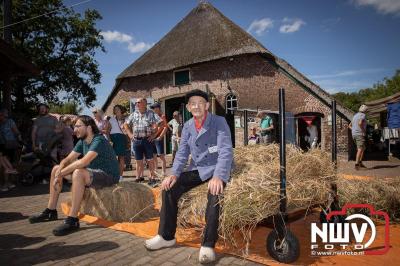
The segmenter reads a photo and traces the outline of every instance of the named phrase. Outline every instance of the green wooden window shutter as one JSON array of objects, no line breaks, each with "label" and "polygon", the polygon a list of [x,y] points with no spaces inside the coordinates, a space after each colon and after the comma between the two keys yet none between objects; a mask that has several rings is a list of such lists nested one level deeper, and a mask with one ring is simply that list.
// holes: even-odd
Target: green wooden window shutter
[{"label": "green wooden window shutter", "polygon": [[176,86],[188,84],[190,83],[189,72],[189,70],[183,70],[185,71],[180,71],[174,72],[175,78],[175,84]]}]

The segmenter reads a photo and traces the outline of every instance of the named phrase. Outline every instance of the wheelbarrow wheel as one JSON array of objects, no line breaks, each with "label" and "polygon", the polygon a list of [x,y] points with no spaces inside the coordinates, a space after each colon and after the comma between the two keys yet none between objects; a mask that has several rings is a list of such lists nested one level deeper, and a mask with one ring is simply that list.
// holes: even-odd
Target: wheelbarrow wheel
[{"label": "wheelbarrow wheel", "polygon": [[280,240],[277,231],[271,231],[266,240],[266,246],[268,254],[273,258],[278,261],[284,263],[291,263],[297,260],[300,254],[300,247],[299,242],[297,238],[291,231],[287,230],[285,238],[282,240]]}]

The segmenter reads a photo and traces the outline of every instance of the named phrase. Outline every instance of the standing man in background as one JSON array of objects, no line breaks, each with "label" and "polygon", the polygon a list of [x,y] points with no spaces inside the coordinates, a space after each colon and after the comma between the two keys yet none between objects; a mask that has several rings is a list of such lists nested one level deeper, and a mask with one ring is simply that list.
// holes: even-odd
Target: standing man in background
[{"label": "standing man in background", "polygon": [[57,146],[53,147],[49,147],[47,146],[50,142],[56,135],[56,128],[58,124],[58,121],[56,117],[49,115],[49,105],[42,103],[37,106],[38,113],[39,111],[39,116],[35,119],[33,125],[31,138],[32,138],[32,151],[51,149],[50,153],[52,158],[57,161]]},{"label": "standing man in background", "polygon": [[173,119],[170,121],[169,121],[168,125],[172,132],[171,140],[172,160],[171,165],[173,164],[175,157],[176,153],[178,149],[180,139],[180,135],[179,133],[181,125],[179,121],[179,113],[178,111],[174,111],[173,114]]},{"label": "standing man in background", "polygon": [[262,111],[260,111],[257,115],[257,117],[261,119],[260,123],[260,127],[261,143],[265,145],[271,144],[273,141],[273,133],[274,127],[273,120],[266,112]]},{"label": "standing man in background", "polygon": [[131,140],[136,162],[136,174],[137,172],[136,182],[140,182],[144,181],[144,177],[142,175],[144,168],[143,158],[145,157],[149,166],[150,175],[148,183],[151,187],[157,185],[153,160],[153,148],[152,143],[156,136],[159,124],[162,122],[159,116],[152,111],[147,109],[147,100],[144,98],[138,98],[136,101],[136,107],[134,112],[129,116],[124,125],[124,127],[128,136]]},{"label": "standing man in background", "polygon": [[366,116],[365,114],[367,110],[367,106],[363,104],[359,108],[359,112],[355,114],[349,126],[352,132],[353,141],[354,141],[357,147],[356,161],[355,165],[355,169],[358,170],[361,168],[366,168],[366,167],[362,162],[363,157],[366,146],[366,139],[365,141],[366,135],[366,128],[367,124],[366,120]]}]

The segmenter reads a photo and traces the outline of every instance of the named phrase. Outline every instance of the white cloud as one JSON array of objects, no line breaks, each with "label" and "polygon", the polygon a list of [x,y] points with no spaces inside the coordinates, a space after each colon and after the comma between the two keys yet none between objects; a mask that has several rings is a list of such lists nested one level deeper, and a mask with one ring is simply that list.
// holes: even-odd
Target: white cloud
[{"label": "white cloud", "polygon": [[137,43],[129,43],[128,46],[128,50],[132,53],[136,53],[148,50],[149,49],[153,46],[153,44],[143,43],[145,42],[141,42]]},{"label": "white cloud", "polygon": [[283,33],[292,33],[300,30],[301,26],[302,26],[306,24],[303,20],[299,19],[294,19],[284,18],[283,23],[284,23],[280,28],[280,32]]},{"label": "white cloud", "polygon": [[115,41],[118,42],[123,43],[127,42],[128,43],[132,41],[133,39],[133,37],[129,35],[116,31],[103,31],[99,34],[103,36],[105,41],[107,42],[111,42]]},{"label": "white cloud", "polygon": [[359,90],[365,88],[371,88],[376,82],[375,78],[378,73],[387,71],[383,68],[372,68],[370,69],[366,69],[348,70],[334,73],[318,75],[308,75],[308,77],[321,87],[330,93],[345,92],[351,92]]},{"label": "white cloud", "polygon": [[314,80],[315,83],[328,92],[332,94],[332,93],[345,92],[351,92],[360,90],[360,89],[372,87],[374,83],[373,81],[363,80],[351,80],[331,79],[324,79],[320,80]]},{"label": "white cloud", "polygon": [[381,68],[378,68],[374,69],[366,69],[352,70],[348,70],[340,72],[330,74],[314,75],[309,75],[310,78],[315,79],[323,79],[330,78],[345,77],[354,76],[364,74],[378,73],[379,72],[385,71],[385,69]]},{"label": "white cloud", "polygon": [[398,0],[352,0],[352,2],[356,4],[358,6],[371,6],[375,8],[379,13],[386,14],[391,14],[400,15],[400,1]]},{"label": "white cloud", "polygon": [[273,20],[269,18],[265,18],[258,20],[254,20],[248,28],[247,30],[249,33],[253,31],[254,32],[259,36],[263,35],[263,33],[267,31],[273,27]]},{"label": "white cloud", "polygon": [[103,36],[103,37],[105,41],[109,43],[114,42],[123,43],[127,44],[127,49],[132,53],[136,53],[143,52],[149,49],[154,45],[152,44],[151,44],[143,42],[135,42],[133,36],[117,31],[103,31],[99,33]]}]

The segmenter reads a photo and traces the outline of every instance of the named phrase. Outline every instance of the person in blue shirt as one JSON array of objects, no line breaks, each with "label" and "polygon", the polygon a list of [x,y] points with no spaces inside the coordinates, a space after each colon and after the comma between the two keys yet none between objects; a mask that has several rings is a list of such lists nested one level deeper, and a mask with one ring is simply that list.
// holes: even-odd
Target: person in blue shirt
[{"label": "person in blue shirt", "polygon": [[[150,239],[145,242],[145,247],[150,250],[157,250],[161,248],[170,247],[174,246],[176,242],[175,237],[176,228],[177,224],[178,202],[182,194],[204,183],[208,183],[208,200],[206,212],[206,223],[199,255],[199,261],[202,263],[208,263],[215,260],[215,255],[214,248],[218,237],[219,203],[219,197],[223,192],[225,185],[230,179],[231,168],[233,161],[233,154],[231,134],[225,118],[209,113],[208,110],[210,105],[207,94],[200,90],[196,90],[189,92],[186,96],[187,108],[194,117],[185,123],[182,132],[180,144],[172,168],[172,175],[164,179],[161,185],[162,193],[162,207],[160,213],[160,221],[158,235]],[[187,171],[183,172],[191,153],[191,162],[187,167]]]},{"label": "person in blue shirt", "polygon": [[[72,152],[58,165],[54,166],[51,173],[50,190],[50,195],[47,208],[40,214],[31,216],[29,219],[30,223],[35,223],[49,221],[58,219],[57,210],[56,210],[58,198],[62,188],[63,179],[72,179],[72,195],[71,208],[69,214],[64,223],[54,229],[53,234],[57,236],[65,235],[73,232],[79,229],[79,220],[77,216],[83,196],[86,187],[100,188],[113,185],[119,182],[119,165],[114,151],[111,145],[99,131],[93,119],[87,115],[83,115],[78,117],[77,121],[74,127],[74,133],[79,139]],[[83,157],[78,159],[81,155]]]}]

